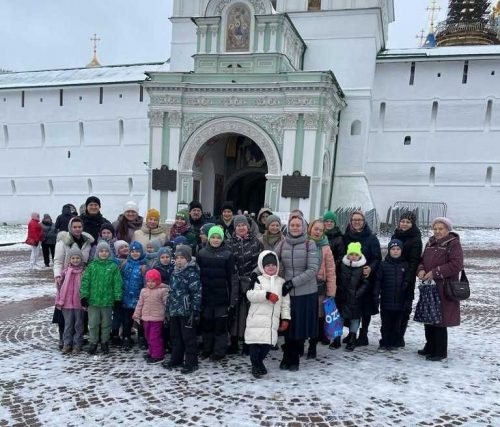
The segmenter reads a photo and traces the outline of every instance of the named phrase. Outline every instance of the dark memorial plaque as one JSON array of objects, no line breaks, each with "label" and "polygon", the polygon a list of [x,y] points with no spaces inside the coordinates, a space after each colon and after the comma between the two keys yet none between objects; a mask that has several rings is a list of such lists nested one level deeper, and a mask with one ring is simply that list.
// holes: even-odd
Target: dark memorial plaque
[{"label": "dark memorial plaque", "polygon": [[177,175],[176,170],[170,170],[166,165],[162,165],[160,169],[154,169],[152,172],[152,190],[169,191],[176,191]]},{"label": "dark memorial plaque", "polygon": [[310,176],[301,176],[300,171],[296,171],[291,175],[287,175],[283,176],[282,181],[282,197],[287,198],[302,198],[307,199],[310,195]]}]

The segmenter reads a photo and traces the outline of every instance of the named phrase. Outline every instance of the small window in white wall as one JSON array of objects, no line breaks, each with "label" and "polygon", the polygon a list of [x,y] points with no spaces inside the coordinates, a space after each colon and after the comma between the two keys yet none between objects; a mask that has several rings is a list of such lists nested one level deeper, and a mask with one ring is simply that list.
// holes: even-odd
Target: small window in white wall
[{"label": "small window in white wall", "polygon": [[49,186],[49,190],[50,194],[53,194],[54,192],[54,188],[53,181],[54,180],[50,179],[48,181]]},{"label": "small window in white wall", "polygon": [[93,184],[91,179],[89,179],[91,178],[87,179],[88,190],[89,194],[92,194],[93,192]]},{"label": "small window in white wall", "polygon": [[128,185],[129,193],[130,195],[133,191],[133,178],[129,177],[128,180]]},{"label": "small window in white wall", "polygon": [[434,186],[435,182],[435,168],[433,165],[430,169],[429,180],[429,184],[430,186]]},{"label": "small window in white wall", "polygon": [[11,185],[12,193],[14,196],[17,192],[16,183],[15,185],[15,180],[11,180]]},{"label": "small window in white wall", "polygon": [[41,140],[41,144],[44,145],[46,137],[45,139],[46,134],[45,131],[45,127],[43,123],[41,125],[40,123]]},{"label": "small window in white wall", "polygon": [[415,62],[411,62],[410,73],[409,85],[414,85],[415,76],[415,72],[416,64]]},{"label": "small window in white wall", "polygon": [[83,145],[84,143],[84,126],[83,122],[79,122],[79,129],[80,145]]},{"label": "small window in white wall", "polygon": [[404,141],[404,145],[406,146],[411,145],[411,136],[405,136]]},{"label": "small window in white wall", "polygon": [[121,144],[123,143],[124,133],[124,124],[123,120],[119,120],[119,144]]},{"label": "small window in white wall", "polygon": [[361,135],[361,122],[358,120],[354,120],[351,125],[351,135]]},{"label": "small window in white wall", "polygon": [[4,143],[5,147],[8,147],[9,141],[9,136],[8,127],[7,125],[3,125]]},{"label": "small window in white wall", "polygon": [[385,102],[381,102],[380,106],[379,115],[379,128],[381,131],[384,127],[385,118],[386,104]]},{"label": "small window in white wall", "polygon": [[486,179],[485,182],[486,186],[490,186],[492,181],[492,168],[490,165],[487,169],[486,175]]}]

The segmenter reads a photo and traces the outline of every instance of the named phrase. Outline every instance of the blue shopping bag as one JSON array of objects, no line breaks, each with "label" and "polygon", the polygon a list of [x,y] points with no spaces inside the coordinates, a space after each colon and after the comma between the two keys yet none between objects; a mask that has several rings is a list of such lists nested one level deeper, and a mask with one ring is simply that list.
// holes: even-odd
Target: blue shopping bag
[{"label": "blue shopping bag", "polygon": [[323,305],[325,315],[325,319],[324,334],[328,339],[332,340],[337,337],[341,337],[343,332],[343,320],[337,307],[335,301],[334,297],[329,297],[324,300]]}]

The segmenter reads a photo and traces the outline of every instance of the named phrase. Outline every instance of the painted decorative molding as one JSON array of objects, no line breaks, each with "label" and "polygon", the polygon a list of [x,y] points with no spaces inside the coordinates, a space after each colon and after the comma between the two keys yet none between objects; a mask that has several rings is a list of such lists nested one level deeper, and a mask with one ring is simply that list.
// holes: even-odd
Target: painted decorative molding
[{"label": "painted decorative molding", "polygon": [[277,106],[281,105],[281,99],[277,97],[270,97],[266,96],[261,98],[260,97],[255,100],[255,105],[260,106]]},{"label": "painted decorative molding", "polygon": [[315,95],[310,94],[312,95],[296,96],[291,96],[286,98],[286,104],[290,106],[298,106],[302,107],[307,106],[315,106],[319,104],[319,98]]},{"label": "painted decorative molding", "polygon": [[150,127],[163,127],[164,113],[163,111],[155,110],[151,110],[148,112],[148,116],[150,123]]},{"label": "painted decorative molding", "polygon": [[288,129],[295,129],[297,126],[298,115],[296,114],[286,114],[285,118],[285,122],[284,127]]},{"label": "painted decorative molding", "polygon": [[182,113],[177,111],[173,111],[175,112],[169,112],[168,115],[169,125],[172,127],[179,127],[181,126],[182,118]]},{"label": "painted decorative molding", "polygon": [[265,115],[253,115],[249,116],[250,119],[260,126],[270,134],[274,138],[275,143],[281,146],[283,144],[283,140],[285,123],[285,118],[281,115],[271,115],[267,114]]},{"label": "painted decorative molding", "polygon": [[153,105],[171,105],[180,104],[182,100],[181,96],[167,95],[151,95],[150,100],[150,104]]},{"label": "painted decorative molding", "polygon": [[201,126],[216,117],[215,115],[203,114],[185,114],[185,115],[182,127],[182,140],[181,149],[189,137]]},{"label": "painted decorative molding", "polygon": [[222,105],[227,106],[225,107],[243,106],[247,105],[248,101],[247,99],[235,96],[230,96],[232,97],[222,99]]},{"label": "painted decorative molding", "polygon": [[278,150],[272,138],[260,127],[250,121],[234,117],[223,117],[211,121],[202,126],[193,133],[182,150],[179,162],[179,171],[188,171],[193,169],[195,158],[201,147],[210,139],[218,135],[226,133],[235,133],[243,135],[253,140],[259,147],[262,151],[266,159],[269,174],[276,175],[281,175],[281,162]]},{"label": "painted decorative molding", "polygon": [[[225,7],[230,4],[232,0],[211,0],[207,6],[206,12],[205,16],[217,16],[221,15]],[[245,0],[241,2],[243,3],[251,4],[256,14],[271,14],[272,10],[271,5],[269,0]]]},{"label": "painted decorative molding", "polygon": [[304,128],[307,129],[316,129],[320,127],[321,126],[320,119],[321,115],[314,113],[308,113],[304,115]]}]

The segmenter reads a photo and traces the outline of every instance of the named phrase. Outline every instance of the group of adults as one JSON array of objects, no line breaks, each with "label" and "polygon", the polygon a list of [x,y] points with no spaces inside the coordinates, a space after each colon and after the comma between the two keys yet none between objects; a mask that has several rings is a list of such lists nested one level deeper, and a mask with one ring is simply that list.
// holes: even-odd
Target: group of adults
[{"label": "group of adults", "polygon": [[[195,249],[202,247],[211,226],[218,225],[224,229],[224,244],[233,253],[238,295],[231,295],[230,290],[222,298],[229,307],[231,341],[227,352],[234,353],[239,352],[239,345],[243,341],[248,304],[244,296],[252,281],[252,274],[256,268],[259,254],[262,250],[271,250],[277,253],[280,264],[280,274],[285,280],[285,287],[291,298],[291,322],[285,334],[284,354],[281,369],[297,370],[305,347],[305,341],[309,339],[308,357],[316,358],[316,343],[321,342],[333,348],[341,347],[339,340],[330,341],[323,335],[324,315],[322,301],[329,296],[335,296],[337,284],[336,272],[349,244],[359,242],[367,262],[362,272],[373,286],[376,272],[382,259],[380,241],[370,228],[362,211],[354,211],[344,232],[339,229],[335,213],[328,211],[321,217],[308,223],[300,210],[290,212],[287,224],[282,224],[280,218],[267,208],[261,209],[255,220],[249,216],[237,215],[232,202],[223,203],[220,218],[207,218],[203,213],[202,205],[197,201],[192,201],[187,210],[177,213],[175,223],[170,227],[160,223],[160,213],[155,209],[148,209],[146,218],[140,217],[138,206],[133,202],[126,203],[123,212],[112,224],[115,238],[129,242],[137,240],[144,244],[154,239],[160,239],[162,246],[182,235]],[[414,214],[409,211],[402,214],[393,237],[403,242],[402,256],[409,264],[407,287],[405,293],[405,315],[401,327],[403,337],[410,318],[415,291],[416,277],[434,280],[439,290],[442,312],[442,322],[438,325],[425,325],[426,345],[418,352],[431,360],[441,360],[447,357],[447,327],[460,324],[460,304],[445,297],[445,281],[457,279],[463,264],[463,254],[459,237],[454,231],[450,219],[438,217],[433,223],[433,234],[422,253],[422,236]],[[68,250],[76,244],[81,250],[87,263],[91,246],[96,244],[101,228],[111,222],[102,216],[100,199],[92,195],[85,201],[85,207],[79,216],[72,205],[65,205],[55,224],[59,233],[54,255],[54,276],[56,280],[68,261]],[[355,346],[368,346],[368,333],[372,315],[378,314],[378,301],[374,292],[366,292],[361,307],[361,325]],[[399,346],[406,346],[403,338]]]}]

